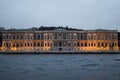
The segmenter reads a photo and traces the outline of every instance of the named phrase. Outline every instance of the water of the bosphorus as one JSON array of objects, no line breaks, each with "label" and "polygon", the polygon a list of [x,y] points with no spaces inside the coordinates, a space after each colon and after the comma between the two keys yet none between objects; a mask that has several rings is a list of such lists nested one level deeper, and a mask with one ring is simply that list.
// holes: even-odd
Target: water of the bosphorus
[{"label": "water of the bosphorus", "polygon": [[0,54],[0,80],[120,80],[120,54]]}]

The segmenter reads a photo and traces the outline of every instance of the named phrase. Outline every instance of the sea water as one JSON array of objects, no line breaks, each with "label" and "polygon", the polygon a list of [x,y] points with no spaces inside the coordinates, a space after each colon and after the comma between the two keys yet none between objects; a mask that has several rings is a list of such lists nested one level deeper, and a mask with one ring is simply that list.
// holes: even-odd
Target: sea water
[{"label": "sea water", "polygon": [[120,54],[0,54],[0,80],[120,80]]}]

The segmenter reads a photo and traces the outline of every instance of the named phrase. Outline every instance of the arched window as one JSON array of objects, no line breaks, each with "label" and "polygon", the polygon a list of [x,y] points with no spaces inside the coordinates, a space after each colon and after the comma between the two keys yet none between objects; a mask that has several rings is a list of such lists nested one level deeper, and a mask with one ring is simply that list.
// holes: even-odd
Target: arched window
[{"label": "arched window", "polygon": [[78,42],[77,44],[78,48],[80,45]]},{"label": "arched window", "polygon": [[60,48],[62,45],[62,43],[60,41],[59,44]]}]

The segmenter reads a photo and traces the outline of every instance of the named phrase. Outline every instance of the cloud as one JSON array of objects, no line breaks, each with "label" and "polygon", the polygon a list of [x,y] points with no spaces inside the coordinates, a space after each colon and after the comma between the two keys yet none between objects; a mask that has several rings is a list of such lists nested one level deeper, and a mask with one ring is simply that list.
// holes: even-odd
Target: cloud
[{"label": "cloud", "polygon": [[102,28],[113,29],[118,29],[120,30],[119,26],[120,26],[119,20],[120,18],[120,1],[118,0],[33,0],[0,0],[0,26],[3,26],[7,28],[13,27],[24,28],[26,27],[27,28],[34,26],[40,27],[39,26],[43,25],[52,26],[50,25],[57,26],[61,25],[65,26],[67,25],[71,27],[90,29]]}]

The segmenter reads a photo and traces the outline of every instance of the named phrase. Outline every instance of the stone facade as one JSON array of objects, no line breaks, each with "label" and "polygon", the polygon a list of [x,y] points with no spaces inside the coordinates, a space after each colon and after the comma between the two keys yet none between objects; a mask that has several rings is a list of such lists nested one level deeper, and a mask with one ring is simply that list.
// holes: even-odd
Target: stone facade
[{"label": "stone facade", "polygon": [[6,31],[2,31],[2,50],[4,51],[8,50],[13,51],[118,51],[118,37],[117,30],[72,30],[60,29],[57,29],[53,30],[43,30],[45,31],[39,30],[18,30]]}]

